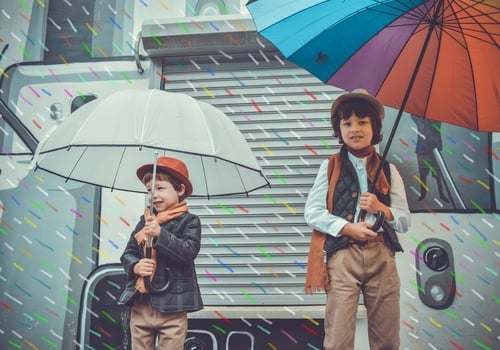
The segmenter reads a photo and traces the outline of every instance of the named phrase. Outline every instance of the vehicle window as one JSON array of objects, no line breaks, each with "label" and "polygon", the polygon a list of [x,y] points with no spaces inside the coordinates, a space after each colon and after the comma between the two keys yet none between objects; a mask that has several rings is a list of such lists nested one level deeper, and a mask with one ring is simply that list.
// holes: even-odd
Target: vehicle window
[{"label": "vehicle window", "polygon": [[[44,53],[44,61],[48,63],[55,63],[70,62],[102,58],[133,55],[134,40],[133,25],[133,2],[129,0],[125,1],[107,0],[86,0],[80,1],[78,6],[63,0],[49,1],[45,45],[47,49]],[[112,12],[116,16],[110,16]]]},{"label": "vehicle window", "polygon": [[[9,66],[21,62],[31,62],[40,60],[44,51],[43,43],[46,11],[43,6],[33,6],[33,0],[20,1],[3,1],[1,6],[2,12],[2,25],[0,25],[0,68],[5,69]],[[7,78],[3,73],[0,77]]]},{"label": "vehicle window", "polygon": [[[488,133],[482,133],[447,124],[429,120],[416,116],[403,113],[401,120],[396,132],[388,153],[388,159],[397,166],[404,179],[409,203],[413,212],[441,211],[466,212],[490,212],[493,207],[492,177],[487,173],[491,171],[490,160],[492,156],[490,137]],[[396,115],[396,110],[388,110],[387,117],[388,121],[384,122],[383,141],[380,145],[384,148]]]},{"label": "vehicle window", "polygon": [[67,0],[51,0],[48,5],[47,35],[45,40],[44,61],[56,63],[69,62],[112,57],[131,56],[136,53],[144,54],[141,45],[137,45],[143,22],[147,20],[152,21],[157,19],[174,18],[190,16],[214,16],[236,14],[249,15],[244,4],[247,0],[182,0],[160,1],[104,0],[82,0],[79,6],[72,6]]}]

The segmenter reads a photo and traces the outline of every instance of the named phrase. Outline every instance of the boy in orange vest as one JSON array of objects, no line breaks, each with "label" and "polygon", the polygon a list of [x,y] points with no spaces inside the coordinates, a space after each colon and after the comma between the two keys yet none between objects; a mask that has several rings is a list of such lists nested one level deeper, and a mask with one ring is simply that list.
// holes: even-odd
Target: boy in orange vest
[{"label": "boy in orange vest", "polygon": [[[410,215],[403,181],[395,166],[386,162],[387,171],[381,172],[377,182],[373,185],[374,175],[382,161],[374,146],[380,142],[384,109],[382,104],[364,90],[359,89],[341,96],[332,104],[331,117],[334,136],[338,136],[343,148],[321,164],[315,182],[308,195],[304,213],[305,220],[313,229],[307,269],[305,292],[310,293],[326,289],[325,331],[324,350],[345,350],[354,349],[354,339],[359,296],[362,291],[368,317],[368,333],[370,350],[399,350],[400,308],[400,281],[396,265],[394,246],[390,244],[384,231],[406,232],[410,224]],[[385,228],[373,228],[377,216],[386,221]],[[359,220],[361,212],[365,219]]]}]

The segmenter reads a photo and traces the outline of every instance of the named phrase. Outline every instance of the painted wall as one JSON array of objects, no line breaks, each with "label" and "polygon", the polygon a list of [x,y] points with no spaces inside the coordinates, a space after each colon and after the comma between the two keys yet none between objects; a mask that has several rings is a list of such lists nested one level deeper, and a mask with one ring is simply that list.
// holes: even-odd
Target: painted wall
[{"label": "painted wall", "polygon": [[[1,0],[0,5],[0,98],[2,102],[0,125],[0,343],[1,349],[57,349],[84,348],[90,340],[105,347],[117,349],[126,347],[127,338],[105,342],[101,340],[121,332],[127,316],[117,309],[116,315],[101,310],[112,310],[120,288],[120,275],[104,282],[94,279],[106,265],[115,263],[143,204],[142,198],[125,193],[108,192],[92,186],[69,182],[46,173],[33,171],[31,144],[37,145],[54,127],[70,118],[73,110],[97,96],[101,97],[118,89],[151,87],[150,75],[138,73],[134,59],[136,41],[143,21],[165,18],[181,18],[197,11],[213,15],[218,7],[200,6],[193,2],[160,0],[144,1],[51,1],[27,0],[20,2]],[[411,231],[401,237],[405,252],[397,255],[402,282],[402,349],[500,349],[500,245],[498,204],[500,200],[500,135],[474,132],[449,125],[423,122],[418,118],[406,116],[391,147],[390,160],[398,166],[404,178],[413,215]],[[250,329],[248,339],[266,338],[266,347],[281,345],[284,349],[320,348],[321,341],[281,342],[273,335],[287,329],[301,328],[302,322],[284,318],[267,327],[272,336],[261,330]],[[249,326],[240,321],[235,328],[242,332],[224,336],[229,344]],[[89,328],[89,323],[101,324],[102,319],[113,325],[106,328]],[[213,321],[196,320],[198,328],[212,328]],[[102,236],[107,226],[122,227],[112,235]],[[314,338],[321,338],[321,320],[317,320],[315,331]],[[236,12],[235,4],[228,4],[218,12]],[[149,61],[143,60],[143,67],[149,71]],[[389,112],[385,128],[394,116]],[[91,316],[82,322],[82,314]],[[93,296],[95,290],[106,291]],[[100,287],[92,283],[108,283]]]}]

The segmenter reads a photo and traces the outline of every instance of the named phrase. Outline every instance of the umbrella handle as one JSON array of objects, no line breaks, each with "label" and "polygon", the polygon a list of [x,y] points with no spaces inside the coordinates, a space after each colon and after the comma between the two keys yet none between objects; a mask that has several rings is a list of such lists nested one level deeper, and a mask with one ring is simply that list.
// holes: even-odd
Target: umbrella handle
[{"label": "umbrella handle", "polygon": [[[385,216],[384,212],[379,210],[376,214],[376,219],[371,228],[369,228],[373,231],[377,232],[382,226],[385,220]],[[365,218],[367,213],[366,210],[361,210],[359,215],[358,218],[358,222],[364,221]]]},{"label": "umbrella handle", "polygon": [[155,295],[162,294],[167,291],[170,287],[172,283],[173,279],[173,274],[170,268],[165,268],[165,271],[167,275],[167,280],[165,284],[165,285],[160,288],[156,288],[152,286],[150,279],[151,278],[145,278],[144,280],[146,289],[152,294]]},{"label": "umbrella handle", "polygon": [[[165,271],[167,275],[167,280],[165,284],[165,285],[160,288],[156,288],[152,286],[150,278],[144,278],[145,286],[146,288],[150,293],[155,295],[162,294],[167,291],[170,287],[172,283],[173,279],[173,274],[171,269],[169,268],[165,268]],[[147,245],[146,248],[146,258],[151,258],[152,254],[152,247]]]}]

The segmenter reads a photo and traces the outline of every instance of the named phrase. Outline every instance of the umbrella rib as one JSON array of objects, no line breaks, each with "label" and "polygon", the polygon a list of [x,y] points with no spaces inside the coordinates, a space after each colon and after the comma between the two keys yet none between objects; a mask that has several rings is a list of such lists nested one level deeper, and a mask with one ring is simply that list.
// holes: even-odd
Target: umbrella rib
[{"label": "umbrella rib", "polygon": [[[425,4],[422,6],[426,9],[421,11],[420,6],[415,8],[415,5],[411,6],[406,5],[406,2],[397,2],[403,7],[398,7],[390,5],[383,1],[374,1],[381,5],[387,7],[387,8],[396,10],[396,12],[391,12],[373,8],[369,8],[370,11],[376,12],[393,16],[398,17],[402,17],[410,19],[414,19],[418,20],[422,19],[429,10]],[[414,11],[418,15],[413,15]]]},{"label": "umbrella rib", "polygon": [[203,177],[205,180],[205,188],[207,196],[207,199],[210,199],[210,194],[208,189],[208,185],[206,171],[204,161],[204,157],[203,157],[200,155],[202,171],[203,175]]},{"label": "umbrella rib", "polygon": [[[474,8],[473,4],[465,6],[461,6],[461,11],[450,11],[451,13],[446,17],[443,16],[440,22],[443,28],[447,28],[446,33],[456,32],[457,33],[493,45],[497,46],[496,42],[490,32],[484,28],[484,24],[493,23],[497,23],[495,19],[490,16],[493,14],[498,13],[499,10],[489,13],[482,13],[483,16],[487,16],[492,22],[480,22],[477,17],[467,11]],[[424,11],[419,7],[413,8],[413,9],[407,6],[408,12],[402,15],[400,18],[406,18],[421,23],[426,21],[430,23],[433,19],[428,15],[432,8],[430,8],[425,4],[423,4]],[[483,30],[476,30],[470,29],[466,30],[462,27],[458,26],[452,26],[451,23],[463,23],[457,15],[460,12],[464,14],[463,18],[468,18],[472,21],[466,24],[475,24]],[[390,15],[399,15],[390,12],[377,9],[370,9],[371,11]],[[486,34],[490,40],[487,40],[479,36],[474,35],[474,33],[478,33]],[[452,34],[447,34],[458,43],[463,46]],[[385,4],[385,6],[400,11],[400,8],[399,8]],[[386,27],[408,26],[406,25],[389,25]],[[460,7],[458,0],[452,3]],[[451,3],[449,3],[445,9],[451,7]],[[384,3],[378,2],[382,5]],[[444,14],[447,11],[443,11]]]},{"label": "umbrella rib", "polygon": [[209,145],[210,143],[212,153],[215,153],[215,145],[210,128],[209,129],[208,123],[205,116],[205,114],[201,108],[201,104],[197,102],[196,107],[200,114],[204,116],[205,118],[202,118],[204,123],[203,124],[205,128],[206,133],[209,138]]},{"label": "umbrella rib", "polygon": [[121,156],[116,169],[112,184],[110,188],[111,188],[111,191],[113,191],[115,187],[115,184],[117,179],[118,173],[119,175],[120,168],[122,164],[123,159],[127,148],[125,146],[122,150]]},{"label": "umbrella rib", "polygon": [[[472,76],[476,75],[475,74],[471,60],[470,54],[469,50],[466,50],[467,54],[468,61]],[[479,128],[479,118],[476,118],[475,121],[475,129],[478,130]],[[477,95],[477,93],[476,84],[472,84],[474,91],[475,98]],[[476,112],[476,114],[477,116],[479,112],[478,110],[478,106],[475,102],[475,104],[474,108]],[[467,41],[466,40],[464,44],[465,46],[467,45]],[[477,98],[476,97],[475,100],[477,103]],[[463,11],[466,11],[466,9],[463,9]],[[463,34],[465,35],[466,34],[462,31]],[[480,25],[479,23],[476,24]],[[476,80],[474,79],[473,79],[474,81]]]},{"label": "umbrella rib", "polygon": [[147,101],[145,105],[144,111],[142,119],[142,123],[140,136],[139,141],[141,145],[144,144],[144,138],[146,127],[146,120],[149,113],[153,91],[149,91]]},{"label": "umbrella rib", "polygon": [[[225,162],[257,172],[262,173],[259,169],[238,162],[230,159],[218,156],[209,155],[197,152],[191,152],[191,151],[172,148],[159,148],[163,153],[164,156],[166,156],[168,152],[172,152],[202,157],[205,158],[211,158],[216,160]],[[150,147],[146,145],[133,145],[140,148],[143,147],[154,149],[159,149],[155,147]]]},{"label": "umbrella rib", "polygon": [[[71,169],[71,170],[67,176],[66,175],[65,182],[66,182],[71,179],[73,173],[77,166],[79,162],[82,158],[88,149],[87,145],[85,148],[78,158],[78,161],[76,161]],[[66,149],[69,151],[70,150],[72,146],[70,146]]]},{"label": "umbrella rib", "polygon": [[[475,36],[471,34],[471,30],[465,31],[463,27],[459,26],[461,22],[457,16],[453,17],[453,22],[457,23],[459,27],[444,26],[445,20],[443,20],[442,32],[446,33],[449,37],[459,45],[465,49],[467,48],[467,43],[469,42],[465,38],[469,37],[482,42],[493,45],[497,46],[494,41],[495,40],[488,31],[484,28],[482,23],[477,20],[473,15],[467,11],[472,8],[472,5],[462,7],[460,12],[468,14],[464,18],[468,17],[474,21],[467,24],[471,24],[473,23],[477,26],[481,28],[483,33],[485,33],[491,40],[491,42],[482,38]],[[470,50],[464,50],[467,52],[468,64],[470,68],[471,74],[473,78],[472,80],[475,81],[474,77],[475,73],[473,67],[470,54]],[[454,35],[450,34],[452,31],[462,36],[463,38],[463,42],[458,40]],[[476,118],[474,128],[479,131],[479,120],[480,119]],[[476,111],[476,115],[479,113],[477,103],[476,103],[474,107]],[[476,86],[477,85],[473,84],[474,91],[474,95],[477,95]],[[455,15],[457,11],[451,11],[453,15]],[[477,30],[478,34],[481,31]],[[450,15],[448,18],[452,17]]]},{"label": "umbrella rib", "polygon": [[[436,33],[436,35],[442,37],[444,29],[443,26],[437,25],[437,21],[429,22],[428,33],[429,39],[430,39],[431,34],[434,30]],[[437,52],[434,58],[434,62],[433,66],[432,77],[430,80],[432,82],[435,78],[437,70],[437,65],[436,63],[439,59],[441,52],[441,45],[438,45]],[[429,106],[428,102],[432,93],[433,84],[431,82],[431,87],[427,89],[427,95],[425,99],[426,103],[424,109],[421,117],[425,119],[425,117],[427,114],[428,106]],[[426,51],[426,42],[422,49],[422,59],[424,55],[423,53]],[[436,12],[433,17],[437,19],[440,15]],[[417,63],[418,67],[421,63]],[[442,13],[441,16],[442,18]],[[413,81],[412,84],[413,86]]]},{"label": "umbrella rib", "polygon": [[240,180],[240,182],[244,190],[247,197],[248,197],[249,193],[247,188],[243,180],[243,178],[239,169],[239,167],[235,166],[237,172]]},{"label": "umbrella rib", "polygon": [[[466,24],[474,24],[482,29],[473,31],[469,29],[466,31],[464,27],[459,25],[455,30],[459,33],[472,38],[498,47],[495,40],[491,34],[484,26],[487,22],[482,23],[472,14],[468,10],[472,8],[473,10],[473,5],[468,5],[470,6],[462,7],[460,12],[463,12],[467,15],[462,18],[468,18],[473,21]],[[456,16],[457,12],[452,10],[453,18],[457,23],[465,24],[461,19]],[[486,34],[490,40],[490,41],[484,39],[478,36],[473,35],[473,33],[479,33]],[[484,13],[481,15],[487,15],[489,19],[491,19],[491,23],[495,23],[499,25],[498,21],[491,17],[489,13]],[[496,12],[491,12],[497,14],[500,10],[498,8]],[[451,28],[448,25],[447,28]]]},{"label": "umbrella rib", "polygon": [[[459,2],[454,2],[455,6],[460,6],[461,10],[459,11],[452,10],[450,14],[446,17],[443,16],[441,22],[440,22],[445,33],[462,47],[466,46],[450,33],[456,33],[464,37],[469,37],[482,42],[496,46],[498,46],[491,34],[484,26],[485,22],[483,23],[478,20],[474,14],[471,13],[467,10],[474,9],[472,5],[463,7],[459,5]],[[474,24],[482,30],[465,29],[462,24]],[[479,36],[475,35],[475,33],[480,34],[478,33],[486,34],[490,40],[487,40]],[[464,23],[463,18],[471,19],[472,22]],[[495,23],[495,19],[491,17],[487,14],[491,21]],[[463,17],[458,16],[459,13],[465,13]],[[447,7],[451,7],[450,3]]]}]

